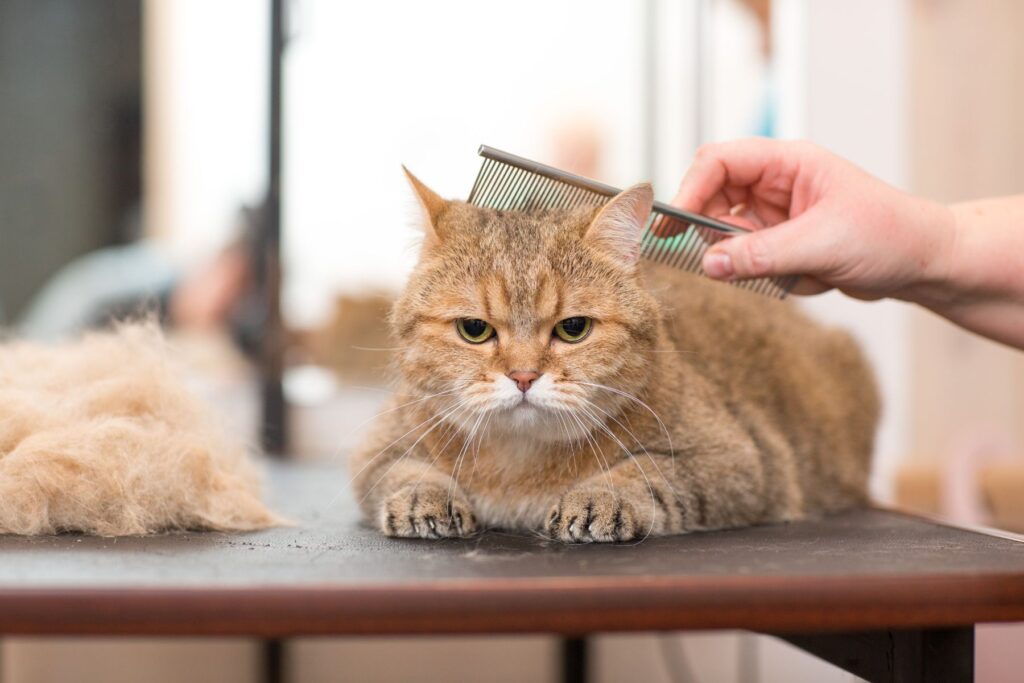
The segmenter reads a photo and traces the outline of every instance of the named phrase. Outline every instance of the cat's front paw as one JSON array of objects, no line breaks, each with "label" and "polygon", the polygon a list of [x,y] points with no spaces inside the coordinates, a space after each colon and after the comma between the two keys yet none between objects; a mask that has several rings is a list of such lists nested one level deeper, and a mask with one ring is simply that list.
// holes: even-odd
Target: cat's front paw
[{"label": "cat's front paw", "polygon": [[447,488],[434,484],[408,485],[389,496],[380,509],[379,526],[382,532],[393,537],[430,538],[463,537],[472,535],[478,530],[477,521],[465,497],[459,492],[450,492]]},{"label": "cat's front paw", "polygon": [[630,497],[623,492],[596,485],[586,485],[569,490],[550,513],[544,530],[553,539],[571,543],[602,542],[619,542],[632,540],[646,535],[650,531],[638,511],[638,507]]}]

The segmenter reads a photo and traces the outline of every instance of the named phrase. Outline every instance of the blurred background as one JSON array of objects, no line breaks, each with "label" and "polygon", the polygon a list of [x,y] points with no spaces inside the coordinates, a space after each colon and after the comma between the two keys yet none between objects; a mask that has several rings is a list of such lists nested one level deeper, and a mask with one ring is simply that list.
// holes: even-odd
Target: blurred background
[{"label": "blurred background", "polygon": [[[0,324],[14,334],[52,340],[139,311],[156,311],[190,370],[189,382],[213,400],[236,431],[292,459],[341,461],[388,392],[389,341],[381,319],[416,258],[417,210],[400,169],[402,163],[446,197],[466,197],[479,165],[475,148],[484,143],[621,186],[652,179],[659,198],[668,201],[701,142],[755,135],[813,139],[899,187],[945,202],[1024,191],[1024,4],[1013,0],[675,0],[484,3],[467,1],[346,3],[323,0],[0,0]],[[871,357],[886,399],[872,488],[878,500],[968,523],[1024,531],[1024,355],[959,331],[932,315],[895,302],[861,303],[832,294],[800,301],[813,315],[853,330]],[[557,645],[539,638],[294,641],[288,659],[293,680],[556,680]],[[66,680],[180,680],[241,681],[259,678],[258,644],[245,641],[63,641],[18,639],[0,644],[2,683]],[[680,657],[697,681],[848,681],[851,677],[767,637],[721,633],[678,636],[612,636],[596,638],[597,680],[681,680]],[[1013,627],[985,627],[978,635],[978,681],[1016,680],[1024,634]]]}]

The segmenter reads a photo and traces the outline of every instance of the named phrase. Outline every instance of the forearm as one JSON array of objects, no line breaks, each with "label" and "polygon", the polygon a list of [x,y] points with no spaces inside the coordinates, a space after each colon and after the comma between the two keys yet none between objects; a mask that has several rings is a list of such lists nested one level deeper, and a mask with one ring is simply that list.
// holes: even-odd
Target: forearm
[{"label": "forearm", "polygon": [[955,204],[950,207],[954,225],[954,236],[930,284],[920,288],[913,300],[965,328],[1009,345],[1024,348],[1024,195]]}]

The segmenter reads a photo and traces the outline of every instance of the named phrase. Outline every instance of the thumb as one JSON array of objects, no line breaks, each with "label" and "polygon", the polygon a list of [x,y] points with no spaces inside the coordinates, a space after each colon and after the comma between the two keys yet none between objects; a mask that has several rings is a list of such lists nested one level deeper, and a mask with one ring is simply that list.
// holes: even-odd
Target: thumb
[{"label": "thumb", "polygon": [[809,237],[804,216],[797,219],[742,235],[732,237],[713,245],[703,257],[703,268],[711,278],[729,280],[794,275],[815,274],[823,262],[820,250]]}]

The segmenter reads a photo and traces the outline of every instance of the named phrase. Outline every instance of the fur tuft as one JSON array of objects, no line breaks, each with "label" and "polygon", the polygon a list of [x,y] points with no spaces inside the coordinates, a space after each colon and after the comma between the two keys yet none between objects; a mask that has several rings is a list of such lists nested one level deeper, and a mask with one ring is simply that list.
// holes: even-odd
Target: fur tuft
[{"label": "fur tuft", "polygon": [[261,501],[258,471],[241,446],[225,437],[210,418],[209,410],[183,387],[171,365],[163,338],[155,324],[131,324],[112,332],[90,334],[77,341],[51,346],[11,341],[0,346],[0,533],[35,535],[74,531],[105,536],[136,535],[178,529],[245,531],[283,525],[285,521],[268,510]]}]

